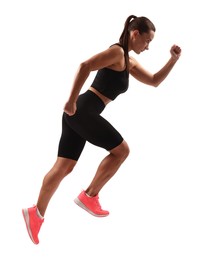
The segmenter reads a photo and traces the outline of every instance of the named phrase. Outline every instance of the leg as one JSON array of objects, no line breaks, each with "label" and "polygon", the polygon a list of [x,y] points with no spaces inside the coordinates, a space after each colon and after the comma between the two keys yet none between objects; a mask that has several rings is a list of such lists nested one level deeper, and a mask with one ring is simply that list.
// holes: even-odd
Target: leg
[{"label": "leg", "polygon": [[98,192],[99,194],[99,192],[102,188],[112,177],[117,171],[121,165],[127,157],[129,153],[129,149],[127,144],[125,141],[121,141],[123,142],[115,148],[111,150],[110,149],[110,154],[103,159],[98,168],[94,178],[89,186],[86,190],[87,191],[82,191],[78,197],[74,200],[76,204],[85,210],[89,213],[97,217],[104,217],[109,215],[108,211],[102,209],[100,204],[98,200],[99,200]]},{"label": "leg", "polygon": [[58,157],[55,164],[54,165],[44,178],[37,204],[36,206],[30,208],[26,208],[22,210],[23,215],[26,225],[28,233],[31,239],[34,244],[38,244],[39,243],[38,234],[42,225],[45,219],[41,216],[44,216],[46,209],[51,198],[54,193],[58,187],[63,178],[72,171],[76,163],[76,161],[69,159]]},{"label": "leg", "polygon": [[54,165],[50,171],[45,175],[40,192],[37,203],[37,207],[41,215],[44,216],[46,210],[49,202],[51,198],[57,189],[60,183],[63,179],[66,176],[71,172],[76,164],[77,161],[70,159],[59,157],[58,157],[55,164]]},{"label": "leg", "polygon": [[89,186],[86,190],[86,193],[90,196],[95,196],[99,193],[102,188],[113,176],[117,171],[121,165],[125,160],[129,154],[129,148],[126,142],[124,140],[120,145],[110,151],[110,154],[103,159],[98,168],[94,178]]},{"label": "leg", "polygon": [[58,151],[58,156],[56,161],[52,168],[46,175],[44,178],[38,199],[37,204],[30,208],[24,208],[22,211],[28,233],[33,243],[38,244],[39,242],[38,236],[41,226],[44,221],[43,217],[45,213],[50,200],[53,195],[57,189],[63,178],[69,174],[73,169],[76,164],[85,145],[86,140],[81,137],[71,128],[69,126],[66,122],[65,118],[65,114],[63,112],[62,128],[62,132],[59,144]]}]

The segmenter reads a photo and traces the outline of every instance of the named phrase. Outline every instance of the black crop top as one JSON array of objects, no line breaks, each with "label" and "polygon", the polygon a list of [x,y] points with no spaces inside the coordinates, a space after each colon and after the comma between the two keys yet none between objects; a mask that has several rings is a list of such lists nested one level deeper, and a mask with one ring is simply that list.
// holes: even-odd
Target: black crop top
[{"label": "black crop top", "polygon": [[116,71],[108,68],[104,68],[99,70],[98,71],[93,82],[91,86],[108,98],[112,100],[114,100],[118,95],[127,91],[129,83],[129,74],[127,70],[128,69],[126,69],[122,71]]}]

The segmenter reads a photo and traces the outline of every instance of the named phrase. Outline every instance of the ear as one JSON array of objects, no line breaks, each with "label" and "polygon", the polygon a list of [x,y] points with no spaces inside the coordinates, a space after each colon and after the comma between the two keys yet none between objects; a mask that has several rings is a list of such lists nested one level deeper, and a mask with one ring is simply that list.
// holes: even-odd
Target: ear
[{"label": "ear", "polygon": [[132,34],[135,39],[140,33],[139,32],[139,31],[140,30],[135,29],[137,30],[132,31]]}]

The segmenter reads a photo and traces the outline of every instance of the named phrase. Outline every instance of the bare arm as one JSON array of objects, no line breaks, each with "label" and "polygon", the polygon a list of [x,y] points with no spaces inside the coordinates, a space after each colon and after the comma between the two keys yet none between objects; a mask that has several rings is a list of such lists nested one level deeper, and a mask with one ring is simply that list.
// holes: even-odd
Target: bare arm
[{"label": "bare arm", "polygon": [[172,69],[179,58],[181,54],[181,50],[179,46],[173,45],[170,51],[171,55],[170,59],[168,61],[157,73],[153,74],[144,69],[135,59],[131,58],[130,59],[130,74],[135,78],[145,84],[150,85],[156,87],[166,78]]}]

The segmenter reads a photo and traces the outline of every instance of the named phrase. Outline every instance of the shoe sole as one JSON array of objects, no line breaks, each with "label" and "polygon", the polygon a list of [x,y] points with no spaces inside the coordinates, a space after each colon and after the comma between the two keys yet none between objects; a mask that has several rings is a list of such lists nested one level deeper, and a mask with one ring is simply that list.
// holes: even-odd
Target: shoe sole
[{"label": "shoe sole", "polygon": [[28,209],[23,209],[22,212],[26,225],[27,230],[30,238],[34,244],[38,244],[39,243],[35,241],[32,235],[31,229],[30,226],[29,216]]},{"label": "shoe sole", "polygon": [[92,215],[98,217],[105,217],[109,215],[110,214],[105,215],[99,214],[97,214],[93,212],[87,207],[77,198],[75,198],[74,201],[77,205]]}]

